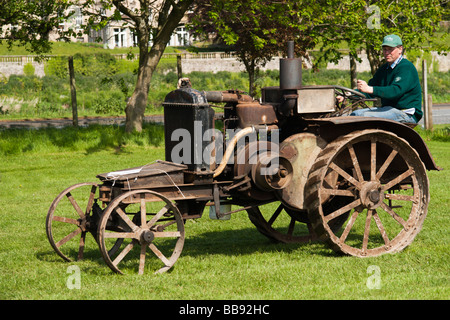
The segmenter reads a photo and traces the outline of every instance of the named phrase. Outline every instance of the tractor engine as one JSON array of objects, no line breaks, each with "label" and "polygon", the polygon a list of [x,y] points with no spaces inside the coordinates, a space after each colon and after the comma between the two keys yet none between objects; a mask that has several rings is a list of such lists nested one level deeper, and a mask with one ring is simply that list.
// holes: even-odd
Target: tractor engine
[{"label": "tractor engine", "polygon": [[[309,135],[301,139],[302,143],[291,143],[287,146],[280,144],[283,134],[290,121],[300,114],[306,116],[334,110],[335,97],[333,87],[317,86],[312,87],[302,86],[302,59],[294,57],[294,42],[288,42],[287,57],[280,59],[280,86],[263,88],[261,102],[240,91],[233,90],[223,91],[201,91],[192,88],[189,79],[185,78],[179,80],[178,88],[167,95],[164,102],[165,140],[165,155],[167,161],[187,165],[189,174],[185,174],[185,182],[212,183],[213,179],[234,182],[225,188],[224,194],[230,193],[254,200],[265,200],[274,198],[277,192],[296,208],[302,208],[302,200],[292,194],[297,191],[298,184],[289,188],[293,179],[299,180],[302,174],[295,174],[292,163],[301,168],[309,165],[309,163],[296,163],[297,155],[303,151],[295,149],[306,147],[308,152],[320,143],[317,137]],[[215,128],[215,112],[210,104],[224,104],[223,127],[219,130]]]}]

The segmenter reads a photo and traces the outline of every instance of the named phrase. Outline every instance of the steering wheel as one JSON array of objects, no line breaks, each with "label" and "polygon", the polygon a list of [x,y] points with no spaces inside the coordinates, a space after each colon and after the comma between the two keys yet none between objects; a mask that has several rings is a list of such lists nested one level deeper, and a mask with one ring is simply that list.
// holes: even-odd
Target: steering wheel
[{"label": "steering wheel", "polygon": [[[336,108],[335,112],[333,112],[327,115],[329,117],[340,116],[346,113],[351,113],[353,110],[358,108],[359,106],[364,107],[368,107],[364,102],[371,101],[375,101],[378,99],[369,99],[362,93],[353,89],[341,86],[334,86],[336,96],[342,96],[343,98],[342,102],[336,99]],[[352,101],[347,104],[346,101],[348,99]]]},{"label": "steering wheel", "polygon": [[[336,95],[340,95],[344,97],[344,98],[348,98],[352,100],[357,100],[366,99],[366,96],[362,93],[358,91],[346,87],[340,86],[334,86]],[[350,95],[348,94],[349,92],[350,94]]]}]

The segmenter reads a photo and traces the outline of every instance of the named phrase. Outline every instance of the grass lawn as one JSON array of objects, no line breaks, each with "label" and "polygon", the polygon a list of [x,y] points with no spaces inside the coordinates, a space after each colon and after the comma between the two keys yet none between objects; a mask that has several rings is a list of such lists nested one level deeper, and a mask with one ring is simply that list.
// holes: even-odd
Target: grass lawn
[{"label": "grass lawn", "polygon": [[[57,140],[53,130],[11,132],[0,135],[0,140],[7,141],[8,134],[17,137],[15,141],[23,147],[20,151],[0,155],[0,267],[0,300],[43,299],[79,300],[84,299],[161,299],[166,300],[189,299],[296,299],[450,299],[449,265],[450,261],[449,232],[450,142],[426,141],[435,160],[445,170],[429,172],[431,201],[423,228],[411,245],[401,253],[366,259],[337,256],[326,244],[318,243],[304,245],[272,243],[257,231],[244,212],[236,213],[227,221],[210,220],[206,212],[201,219],[186,221],[186,240],[182,254],[172,270],[160,275],[145,273],[142,277],[130,272],[123,275],[114,274],[104,263],[97,245],[90,235],[87,241],[84,261],[65,263],[50,247],[45,231],[45,218],[51,202],[66,187],[80,182],[97,181],[95,176],[100,173],[143,165],[164,157],[164,149],[159,139],[150,140],[156,129],[148,127],[143,135],[118,137],[117,128],[98,128],[70,133],[71,141]],[[81,289],[68,289],[67,282],[71,274],[71,266],[79,266],[81,274]],[[374,267],[381,281],[379,289],[370,289],[367,285],[374,273]],[[111,136],[109,145],[105,136]]]}]

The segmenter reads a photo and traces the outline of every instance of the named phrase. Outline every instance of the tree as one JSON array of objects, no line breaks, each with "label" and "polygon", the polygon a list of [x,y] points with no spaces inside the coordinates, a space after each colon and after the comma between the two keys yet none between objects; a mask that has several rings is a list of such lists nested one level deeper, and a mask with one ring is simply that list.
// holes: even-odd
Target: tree
[{"label": "tree", "polygon": [[449,46],[445,38],[449,38],[447,33],[443,34],[444,39],[440,39],[439,43],[435,43],[435,33],[438,29],[443,15],[447,12],[446,5],[449,1],[429,0],[398,1],[392,0],[366,1],[362,0],[318,0],[324,9],[328,11],[327,17],[320,26],[322,59],[328,61],[338,61],[341,57],[341,53],[338,49],[344,41],[348,46],[350,58],[356,61],[358,52],[365,51],[370,63],[372,74],[376,71],[383,62],[381,47],[383,36],[390,34],[396,34],[401,37],[407,49],[417,48],[426,49],[424,45],[433,43],[434,48],[444,51],[448,50]]},{"label": "tree", "polygon": [[265,0],[261,1],[253,0],[240,1],[236,0],[227,1],[215,0],[199,0],[192,16],[194,31],[198,34],[207,35],[211,33],[217,33],[226,44],[232,46],[237,53],[237,57],[244,65],[249,77],[249,92],[252,96],[256,89],[255,84],[259,69],[265,65],[273,57],[284,51],[287,41],[294,40],[296,55],[307,58],[307,50],[315,46],[316,42],[314,35],[314,22],[318,17],[311,13],[315,6],[305,1],[282,0],[278,1]]},{"label": "tree", "polygon": [[68,16],[64,14],[70,5],[68,1],[60,0],[46,0],[42,1],[22,0],[9,1],[7,0],[0,0],[0,40],[6,41],[10,47],[15,43],[25,46],[30,52],[40,55],[47,53],[51,50],[51,43],[48,38],[49,33],[56,28]]},{"label": "tree", "polygon": [[[83,14],[89,16],[88,23],[85,29],[87,33],[91,29],[99,30],[106,26],[109,22],[115,21],[116,23],[123,22],[123,27],[128,27],[132,29],[136,36],[139,49],[139,60],[136,85],[133,93],[128,102],[125,110],[126,114],[126,132],[141,131],[145,110],[147,105],[149,88],[153,73],[156,68],[173,32],[194,0],[138,0],[139,6],[131,6],[129,2],[117,0],[88,0],[86,1],[78,1],[78,4],[82,9]],[[152,40],[152,46],[148,45]]]}]

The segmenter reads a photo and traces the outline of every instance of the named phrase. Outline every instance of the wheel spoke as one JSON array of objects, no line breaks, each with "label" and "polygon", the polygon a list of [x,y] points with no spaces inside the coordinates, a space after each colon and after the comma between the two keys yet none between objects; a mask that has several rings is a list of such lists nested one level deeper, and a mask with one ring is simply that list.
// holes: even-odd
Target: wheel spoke
[{"label": "wheel spoke", "polygon": [[380,206],[395,219],[398,223],[402,225],[404,229],[407,229],[406,222],[386,204],[383,201]]},{"label": "wheel spoke", "polygon": [[347,224],[340,238],[340,241],[344,243],[348,235],[356,220],[356,219],[360,212],[359,211],[355,209],[354,213],[353,214]]},{"label": "wheel spoke", "polygon": [[114,266],[117,266],[123,259],[133,248],[136,242],[132,241],[133,242],[130,242],[112,262]]},{"label": "wheel spoke", "polygon": [[146,224],[146,209],[145,194],[141,194],[140,204],[141,222],[141,227],[144,227]]},{"label": "wheel spoke", "polygon": [[379,180],[380,180],[382,176],[393,160],[397,154],[398,153],[394,148],[383,164],[380,168],[376,175],[376,179]]},{"label": "wheel spoke", "polygon": [[290,236],[292,236],[294,231],[295,225],[295,219],[293,218],[291,218],[289,225],[287,234]]},{"label": "wheel spoke", "polygon": [[177,238],[181,237],[181,233],[179,231],[175,231],[171,232],[165,231],[167,232],[153,232],[154,237],[157,238]]},{"label": "wheel spoke", "polygon": [[380,218],[377,212],[374,209],[374,212],[373,217],[376,223],[378,229],[384,241],[386,246],[388,246],[390,242],[390,241],[387,235],[386,231],[383,226]]},{"label": "wheel spoke", "polygon": [[66,196],[74,208],[77,212],[80,217],[80,218],[84,219],[85,217],[85,215],[80,207],[69,191],[66,195]]},{"label": "wheel spoke", "polygon": [[408,170],[398,176],[394,179],[385,184],[382,189],[384,191],[388,190],[402,181],[413,174],[414,174],[414,170],[411,168],[408,169]]},{"label": "wheel spoke", "polygon": [[371,181],[374,181],[376,177],[376,142],[375,140],[371,140],[371,162],[370,169],[371,167],[370,173],[370,177]]},{"label": "wheel spoke", "polygon": [[348,149],[354,167],[359,181],[361,182],[365,181],[364,180],[357,158],[356,154],[354,150],[353,145],[349,144]]},{"label": "wheel spoke", "polygon": [[81,234],[79,246],[78,256],[77,260],[81,260],[83,259],[83,255],[85,246],[85,242],[86,232],[82,232]]},{"label": "wheel spoke", "polygon": [[141,245],[140,259],[139,266],[139,270],[138,274],[143,274],[144,272],[145,263],[146,247],[148,246],[144,245]]},{"label": "wheel spoke", "polygon": [[169,211],[169,205],[165,205],[151,220],[147,223],[147,227],[152,227],[164,214]]},{"label": "wheel spoke", "polygon": [[93,185],[91,189],[90,195],[89,196],[88,202],[85,213],[87,216],[91,212],[94,201],[96,191],[97,187],[96,185]]},{"label": "wheel spoke", "polygon": [[367,213],[366,219],[364,232],[363,239],[362,250],[364,254],[367,250],[368,241],[370,229],[370,225],[372,216],[372,210],[368,210]]},{"label": "wheel spoke", "polygon": [[105,232],[104,235],[105,238],[116,238],[120,239],[125,238],[137,238],[137,237],[136,233],[132,232]]},{"label": "wheel spoke", "polygon": [[338,173],[345,179],[354,185],[359,189],[361,188],[361,183],[355,179],[350,175],[334,163],[330,163],[329,167]]},{"label": "wheel spoke", "polygon": [[52,219],[54,221],[56,221],[66,223],[72,224],[78,226],[79,226],[79,222],[77,220],[69,218],[57,216],[53,216]]},{"label": "wheel spoke", "polygon": [[360,205],[362,200],[358,199],[349,204],[325,216],[324,219],[327,223],[331,220],[343,214]]},{"label": "wheel spoke", "polygon": [[132,229],[130,230],[135,230],[137,227],[132,221],[120,207],[116,207],[115,210],[120,216],[125,223]]},{"label": "wheel spoke", "polygon": [[269,220],[268,223],[269,226],[273,226],[272,225],[275,221],[284,208],[282,204],[280,204],[274,213]]},{"label": "wheel spoke", "polygon": [[338,189],[330,189],[322,187],[320,191],[321,195],[326,196],[332,195],[343,196],[354,197],[355,195],[352,191],[348,190]]},{"label": "wheel spoke", "polygon": [[82,232],[83,231],[79,228],[78,228],[72,232],[62,239],[56,243],[56,246],[59,247],[63,245],[76,236]]},{"label": "wheel spoke", "polygon": [[155,254],[164,264],[166,266],[170,266],[170,262],[156,246],[152,243],[149,246],[149,247]]},{"label": "wheel spoke", "polygon": [[304,220],[307,213],[292,211],[284,206],[280,201],[276,203],[266,205],[256,206],[247,211],[251,222],[255,225],[258,231],[263,235],[278,242],[287,243],[302,243],[309,242],[312,238],[312,233],[309,228],[306,235],[301,225],[297,225],[297,223],[307,223]]},{"label": "wheel spoke", "polygon": [[408,195],[397,194],[393,193],[387,193],[389,194],[385,194],[385,198],[391,200],[396,200],[407,201],[416,202],[418,201],[417,197]]}]

